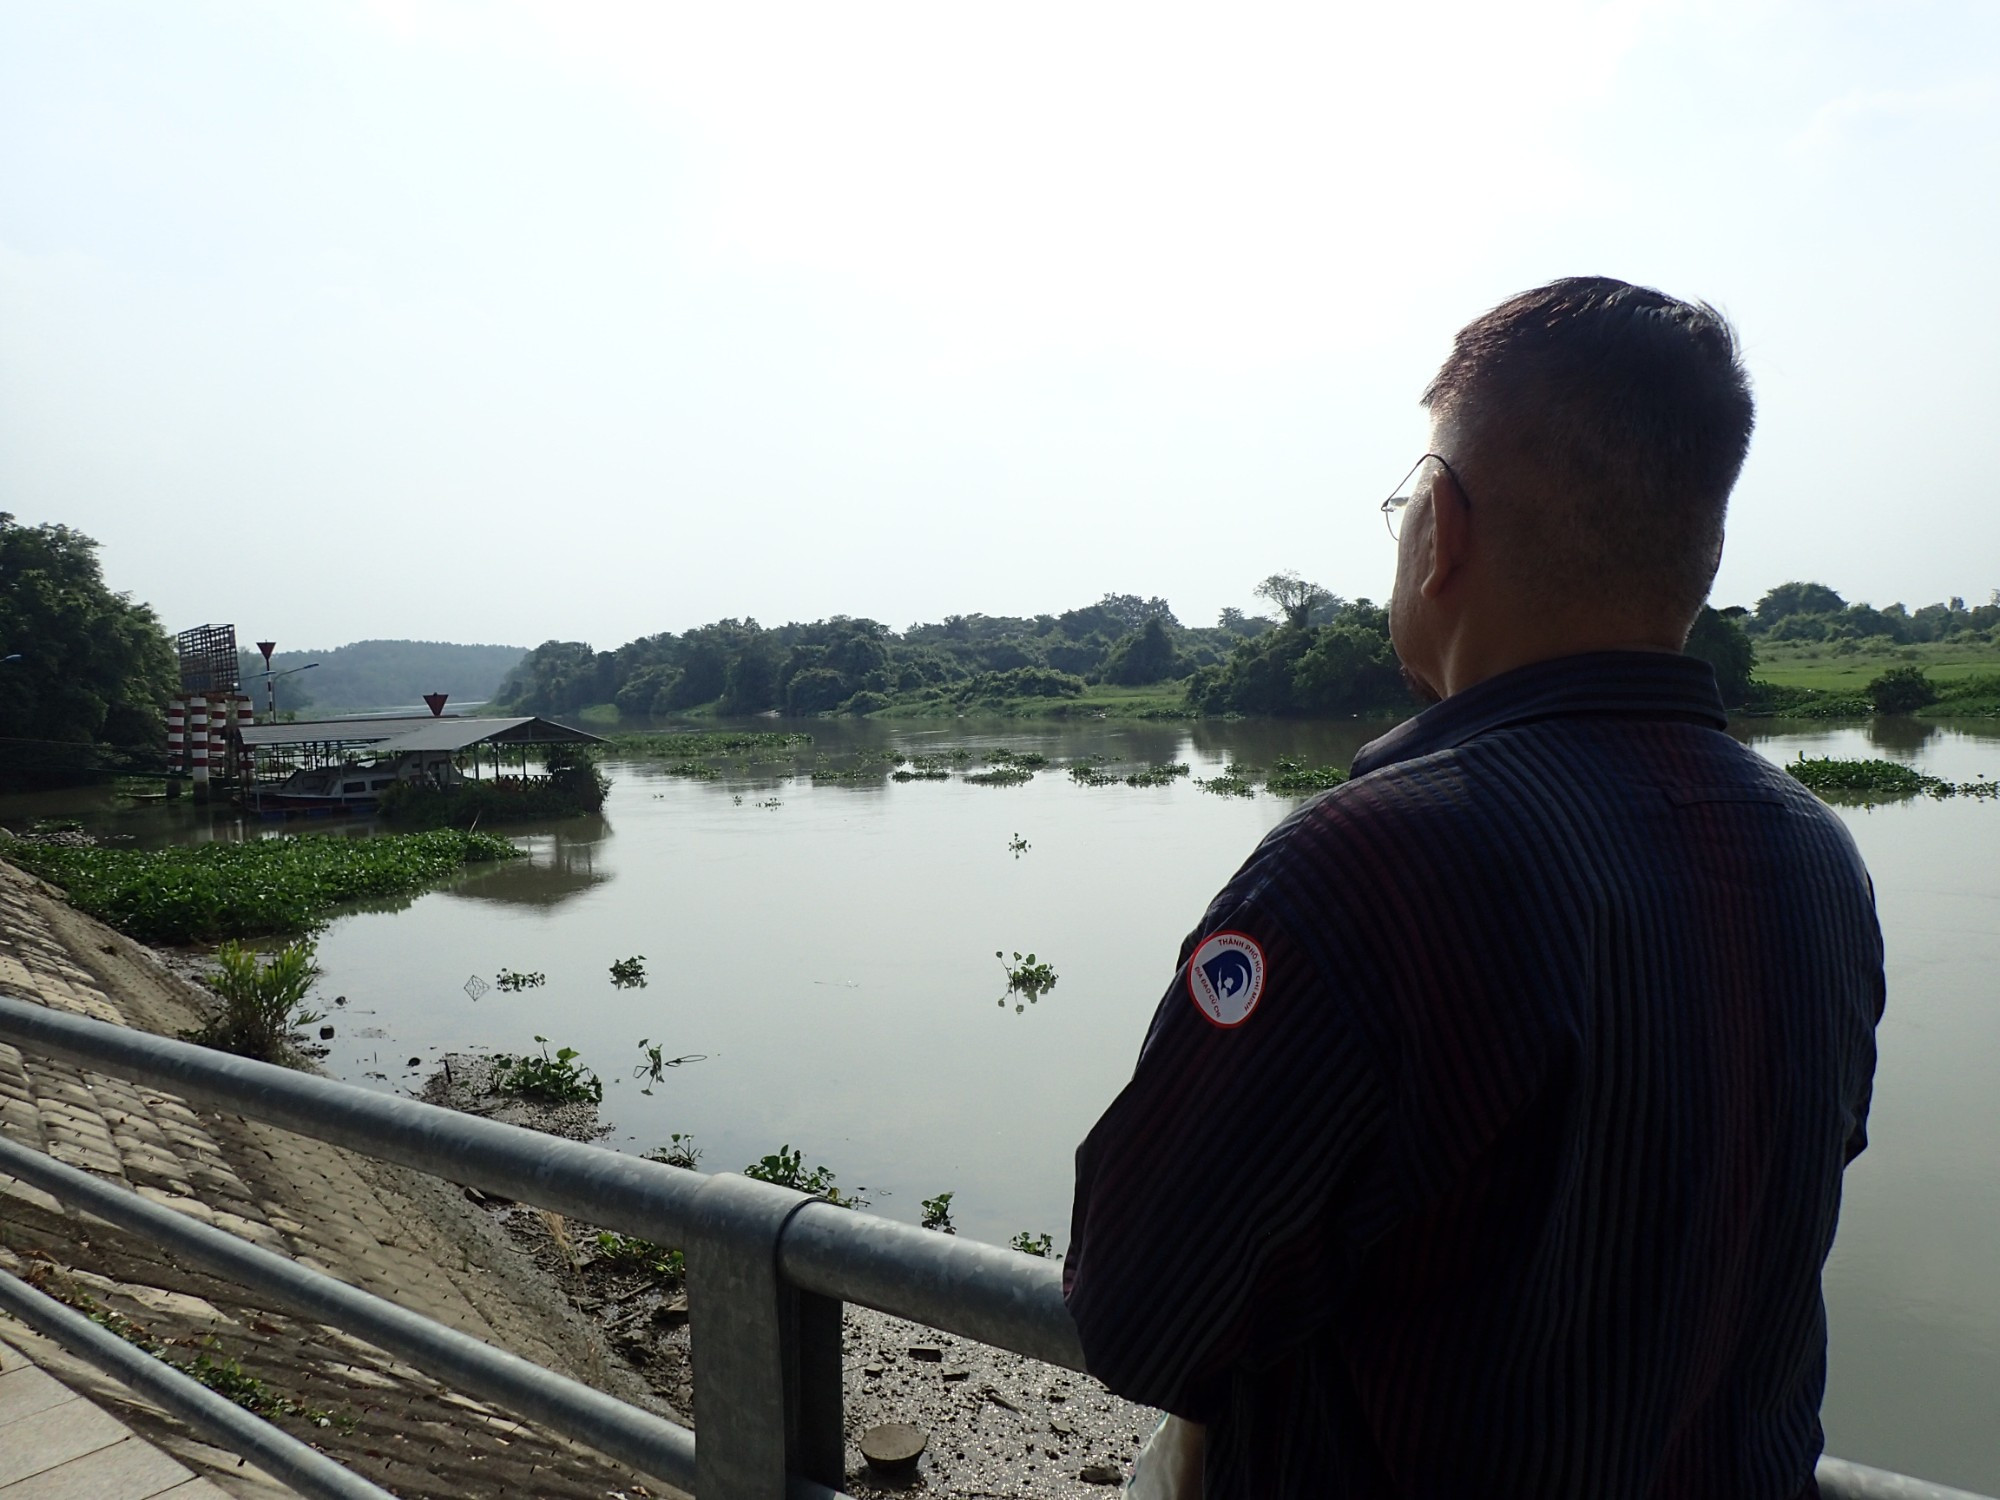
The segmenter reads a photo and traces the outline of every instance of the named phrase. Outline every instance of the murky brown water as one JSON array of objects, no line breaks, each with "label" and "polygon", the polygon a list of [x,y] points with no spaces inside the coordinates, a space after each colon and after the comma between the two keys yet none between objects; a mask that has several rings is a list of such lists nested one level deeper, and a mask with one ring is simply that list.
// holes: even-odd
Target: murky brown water
[{"label": "murky brown water", "polygon": [[[1000,1242],[1025,1229],[1065,1238],[1073,1147],[1124,1081],[1183,934],[1258,838],[1294,804],[1209,796],[1185,779],[1163,788],[1082,787],[1056,769],[1014,788],[926,782],[817,785],[776,765],[709,783],[672,778],[645,762],[622,762],[605,816],[526,835],[531,859],[480,873],[396,911],[359,913],[336,921],[319,943],[337,1031],[331,1069],[376,1087],[412,1087],[439,1051],[476,1045],[523,1051],[538,1033],[577,1050],[606,1080],[612,1143],[640,1150],[692,1131],[708,1168],[737,1168],[789,1142],[892,1217],[916,1220],[921,1199],[949,1189],[962,1233]],[[1889,948],[1891,1007],[1883,1026],[1871,1149],[1849,1173],[1842,1230],[1826,1275],[1834,1349],[1825,1416],[1831,1452],[1946,1482],[2000,1494],[2000,803],[1921,801],[1844,813],[1874,871]],[[1353,725],[934,726],[811,723],[821,751],[1007,746],[1063,759],[1099,753],[1121,762],[1189,761],[1196,777],[1285,754],[1343,766],[1369,731]],[[1749,738],[1765,754],[1893,755],[1948,778],[2000,777],[2000,735],[1889,726],[1756,732]],[[94,792],[35,803],[157,840],[242,835],[234,819],[197,820],[187,808],[113,816]],[[995,950],[1036,952],[1061,978],[1033,1005],[1008,996]],[[546,973],[545,988],[471,997],[465,985],[506,968]],[[642,1081],[640,1038],[704,1059]],[[650,979],[645,989],[614,989],[609,964],[642,953]],[[0,801],[0,821],[17,821],[27,805]]]}]

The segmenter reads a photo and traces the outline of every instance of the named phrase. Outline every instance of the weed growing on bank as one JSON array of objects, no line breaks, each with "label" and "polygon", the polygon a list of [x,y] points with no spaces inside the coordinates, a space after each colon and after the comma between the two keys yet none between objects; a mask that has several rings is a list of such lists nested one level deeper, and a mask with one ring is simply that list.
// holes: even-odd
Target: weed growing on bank
[{"label": "weed growing on bank", "polygon": [[579,1055],[576,1049],[561,1046],[553,1056],[549,1055],[546,1036],[536,1035],[534,1040],[543,1045],[540,1056],[496,1054],[493,1059],[493,1085],[498,1091],[553,1104],[588,1102],[593,1104],[602,1103],[603,1083],[591,1070],[575,1061]]},{"label": "weed growing on bank", "polygon": [[220,945],[214,956],[219,972],[207,982],[221,999],[222,1009],[203,1026],[185,1035],[202,1045],[267,1062],[287,1063],[297,1055],[305,1028],[322,1019],[322,1013],[306,1010],[305,1001],[320,973],[311,943],[297,942],[283,948],[263,962],[256,952],[233,941]]}]

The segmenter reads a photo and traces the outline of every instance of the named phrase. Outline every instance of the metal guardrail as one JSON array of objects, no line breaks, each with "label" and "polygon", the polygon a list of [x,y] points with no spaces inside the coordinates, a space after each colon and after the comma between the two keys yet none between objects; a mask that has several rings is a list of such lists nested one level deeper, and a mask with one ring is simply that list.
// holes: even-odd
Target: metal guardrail
[{"label": "metal guardrail", "polygon": [[[466,1391],[498,1402],[705,1500],[838,1500],[844,1468],[841,1307],[847,1301],[1080,1372],[1083,1353],[1061,1296],[1059,1267],[1043,1260],[901,1225],[733,1174],[699,1174],[0,996],[0,1041],[644,1239],[683,1247],[687,1263],[698,1441],[690,1431],[0,1138],[0,1169],[279,1299],[317,1320],[353,1332]],[[1824,1500],[1985,1500],[1977,1496],[1832,1458],[1817,1470]]]}]

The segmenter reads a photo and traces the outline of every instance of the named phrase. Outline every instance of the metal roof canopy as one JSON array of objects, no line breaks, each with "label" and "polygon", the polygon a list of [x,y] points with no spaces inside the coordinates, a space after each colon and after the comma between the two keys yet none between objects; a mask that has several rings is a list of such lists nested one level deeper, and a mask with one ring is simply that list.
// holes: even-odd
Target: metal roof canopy
[{"label": "metal roof canopy", "polygon": [[564,743],[604,743],[601,737],[535,717],[490,720],[433,720],[419,728],[373,745],[371,750],[381,756],[415,751],[444,752],[463,750],[476,744],[513,745]]},{"label": "metal roof canopy", "polygon": [[[412,750],[420,749],[457,750],[477,743],[534,744],[557,743],[604,743],[600,737],[537,717],[488,718],[452,717],[440,718],[425,714],[286,722],[242,727],[240,733],[243,744],[253,749],[271,749],[315,744],[364,745],[377,749]],[[421,743],[399,743],[407,739],[421,739]]]}]

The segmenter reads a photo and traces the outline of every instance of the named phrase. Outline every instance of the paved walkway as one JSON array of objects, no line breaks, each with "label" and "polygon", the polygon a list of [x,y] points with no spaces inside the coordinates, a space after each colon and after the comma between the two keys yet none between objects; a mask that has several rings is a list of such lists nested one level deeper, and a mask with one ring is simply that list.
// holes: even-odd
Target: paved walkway
[{"label": "paved walkway", "polygon": [[42,1371],[5,1340],[0,1338],[0,1500],[203,1500],[227,1500],[225,1493],[137,1435],[109,1413]]}]

